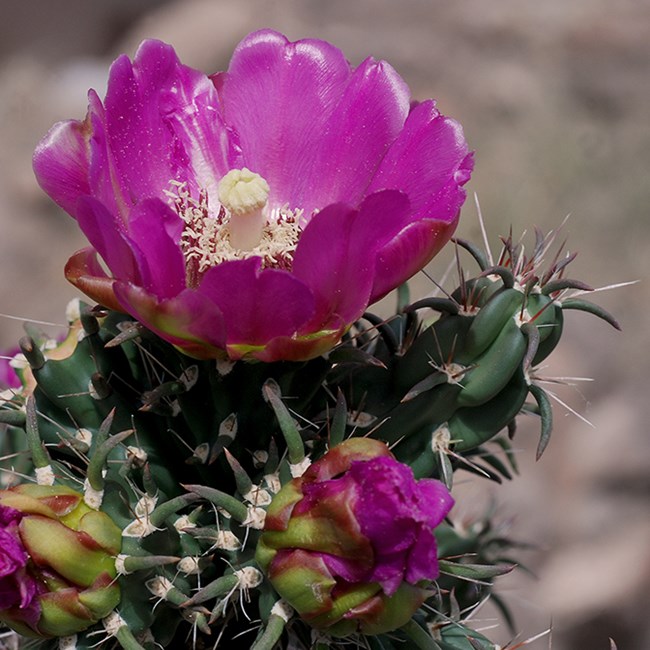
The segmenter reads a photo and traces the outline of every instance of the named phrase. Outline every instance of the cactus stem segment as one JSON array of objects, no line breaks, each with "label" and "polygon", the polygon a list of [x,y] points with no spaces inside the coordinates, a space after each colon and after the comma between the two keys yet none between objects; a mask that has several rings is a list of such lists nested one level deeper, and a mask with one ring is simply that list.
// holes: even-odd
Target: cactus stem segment
[{"label": "cactus stem segment", "polygon": [[234,497],[226,493],[216,489],[200,485],[182,485],[185,489],[209,501],[219,508],[221,508],[242,524],[247,518],[249,509],[240,501]]},{"label": "cactus stem segment", "polygon": [[90,459],[87,470],[87,479],[89,484],[94,490],[99,491],[103,490],[104,484],[104,479],[103,472],[110,452],[129,436],[133,434],[134,430],[130,429],[116,434],[108,438],[99,445],[98,445]]},{"label": "cactus stem segment", "polygon": [[251,648],[251,650],[271,650],[276,646],[289,619],[286,611],[276,606],[284,601],[278,601],[273,607],[264,631]]},{"label": "cactus stem segment", "polygon": [[29,446],[35,468],[44,468],[51,467],[51,460],[40,438],[37,421],[36,403],[33,396],[29,396],[26,405],[26,432],[27,442]]},{"label": "cactus stem segment", "polygon": [[151,512],[149,517],[151,524],[155,527],[162,526],[166,519],[175,514],[179,510],[196,501],[200,498],[197,494],[184,494],[169,500],[155,507]]},{"label": "cactus stem segment", "polygon": [[240,587],[241,581],[239,576],[234,573],[233,574],[222,576],[213,581],[199,591],[189,599],[179,605],[185,608],[191,607],[212,599],[226,595]]},{"label": "cactus stem segment", "polygon": [[400,628],[400,629],[408,638],[412,643],[414,647],[420,650],[439,650],[440,647],[429,633],[414,620],[412,618],[410,621]]},{"label": "cactus stem segment", "polygon": [[270,379],[265,382],[263,389],[263,396],[273,409],[281,429],[283,435],[287,444],[289,460],[291,464],[297,464],[304,460],[305,454],[303,442],[297,424],[284,403],[282,402],[280,388],[275,380]]},{"label": "cactus stem segment", "polygon": [[136,571],[151,569],[159,566],[178,562],[180,558],[176,556],[170,556],[148,555],[144,556],[120,554],[115,558],[116,570],[120,575],[128,575]]}]

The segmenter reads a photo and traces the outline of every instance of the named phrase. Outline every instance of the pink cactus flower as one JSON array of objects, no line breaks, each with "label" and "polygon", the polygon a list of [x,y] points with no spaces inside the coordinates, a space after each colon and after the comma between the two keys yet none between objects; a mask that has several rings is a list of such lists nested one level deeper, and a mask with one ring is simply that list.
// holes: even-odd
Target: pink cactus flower
[{"label": "pink cactus flower", "polygon": [[439,575],[435,530],[453,506],[453,499],[444,485],[433,479],[415,480],[411,469],[394,458],[384,443],[367,438],[351,438],[328,452],[299,478],[284,485],[269,507],[263,533],[255,557],[277,591],[315,628],[327,628],[330,633],[343,636],[354,633],[376,634],[393,630],[405,624],[427,597],[426,586]]},{"label": "pink cactus flower", "polygon": [[21,540],[18,527],[23,515],[17,510],[0,504],[0,621],[17,617],[22,622],[31,627],[35,626],[40,616],[41,609],[37,597],[39,591],[37,582],[27,569],[28,554]]},{"label": "pink cactus flower", "polygon": [[132,62],[124,55],[113,63],[104,102],[91,90],[86,120],[57,123],[35,150],[34,167],[40,186],[77,221],[92,245],[74,254],[65,268],[68,279],[91,298],[111,308],[127,312],[187,354],[199,358],[252,358],[265,361],[310,359],[330,349],[367,307],[420,270],[449,239],[456,225],[473,162],[459,123],[440,114],[431,100],[413,104],[407,86],[389,64],[369,58],[353,69],[336,47],[317,39],[291,42],[275,31],[263,30],[247,36],[236,48],[227,71],[210,77],[180,63],[172,47],[157,41],[144,41]]}]

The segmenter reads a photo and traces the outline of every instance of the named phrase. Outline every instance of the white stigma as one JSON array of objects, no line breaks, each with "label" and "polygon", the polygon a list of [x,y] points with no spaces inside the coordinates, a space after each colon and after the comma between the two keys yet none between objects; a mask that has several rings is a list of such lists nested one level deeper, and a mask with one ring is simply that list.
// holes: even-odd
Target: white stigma
[{"label": "white stigma", "polygon": [[246,251],[255,248],[261,240],[263,230],[267,222],[264,210],[267,204],[270,188],[265,179],[258,174],[244,167],[243,169],[232,169],[220,180],[218,188],[218,199],[230,215],[229,227],[230,243],[233,248]]}]

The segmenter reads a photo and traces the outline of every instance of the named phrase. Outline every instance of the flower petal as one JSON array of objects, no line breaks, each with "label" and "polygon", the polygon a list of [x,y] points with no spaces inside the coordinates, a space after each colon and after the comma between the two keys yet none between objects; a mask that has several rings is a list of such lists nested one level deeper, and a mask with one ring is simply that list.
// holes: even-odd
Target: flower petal
[{"label": "flower petal", "polygon": [[126,236],[123,224],[118,215],[112,213],[99,201],[90,197],[83,197],[78,200],[77,213],[77,221],[88,240],[103,259],[110,270],[115,277],[127,277],[138,283],[142,283],[142,276],[132,244]]},{"label": "flower petal", "polygon": [[215,183],[236,162],[237,152],[232,148],[224,125],[219,113],[217,93],[207,76],[180,63],[172,47],[158,41],[148,40],[140,46],[132,64],[127,57],[119,57],[112,66],[105,103],[108,146],[115,163],[116,171],[126,196],[134,203],[145,197],[160,197],[171,179],[190,181],[192,191],[200,187],[214,190]]},{"label": "flower petal", "polygon": [[129,221],[129,239],[134,245],[134,250],[142,251],[138,261],[139,267],[146,266],[146,273],[141,269],[141,276],[148,279],[144,288],[161,298],[173,297],[185,289],[185,260],[178,243],[183,229],[182,221],[171,208],[157,198],[144,201],[133,209]]},{"label": "flower petal", "polygon": [[303,232],[294,257],[293,274],[308,286],[314,294],[316,307],[314,317],[307,326],[308,330],[324,329],[338,318],[348,324],[359,318],[367,306],[376,271],[375,254],[407,225],[410,212],[408,199],[399,192],[389,191],[378,193],[367,198],[358,211],[343,204],[330,205],[315,215]]},{"label": "flower petal", "polygon": [[260,270],[261,258],[253,257],[248,259],[225,262],[212,268],[205,274],[198,291],[216,305],[224,316],[227,345],[263,346],[276,337],[294,335],[312,315],[314,308],[314,300],[310,291],[303,283],[286,272],[272,269]]},{"label": "flower petal", "polygon": [[473,165],[473,161],[463,134],[462,127],[455,121],[439,114],[432,99],[417,105],[408,116],[402,132],[384,158],[367,191],[372,192],[384,189],[399,189],[408,195],[415,215],[420,218],[438,219],[450,223],[455,221],[466,194],[460,187],[468,181]]},{"label": "flower petal", "polygon": [[224,317],[218,307],[195,290],[187,289],[171,299],[161,300],[143,288],[126,281],[116,281],[114,287],[115,294],[121,306],[120,310],[131,314],[154,332],[190,356],[201,359],[217,358],[224,351],[226,344]]},{"label": "flower petal", "polygon": [[86,122],[69,120],[55,124],[35,149],[33,160],[33,167],[38,183],[49,196],[63,209],[74,215],[78,198],[91,192],[88,179],[88,169],[89,165],[88,146],[89,129]]},{"label": "flower petal", "polygon": [[324,126],[340,98],[344,86],[350,74],[350,67],[340,50],[323,41],[307,39],[291,43],[283,35],[271,30],[261,30],[246,37],[235,50],[227,74],[219,79],[226,121],[233,126],[239,136],[247,167],[262,175],[270,185],[270,206],[277,207],[289,202],[291,208],[311,206],[311,175],[305,172],[312,168],[314,151],[318,148]]},{"label": "flower petal", "polygon": [[443,246],[448,242],[456,227],[456,221],[449,223],[442,221],[427,219],[410,224],[380,250],[377,255],[375,279],[370,296],[369,303],[373,303],[407,280],[424,267]]},{"label": "flower petal", "polygon": [[113,278],[107,276],[97,258],[97,252],[90,246],[74,253],[66,264],[64,272],[66,279],[84,293],[101,305],[113,310],[121,312],[125,311],[115,296],[113,289],[114,282]]},{"label": "flower petal", "polygon": [[320,134],[319,147],[313,161],[305,170],[302,176],[306,190],[300,206],[308,213],[325,205],[341,201],[355,206],[359,204],[383,157],[402,129],[409,110],[410,93],[406,84],[390,65],[384,61],[376,61],[370,58],[363,62],[354,72],[348,81],[340,100]]}]

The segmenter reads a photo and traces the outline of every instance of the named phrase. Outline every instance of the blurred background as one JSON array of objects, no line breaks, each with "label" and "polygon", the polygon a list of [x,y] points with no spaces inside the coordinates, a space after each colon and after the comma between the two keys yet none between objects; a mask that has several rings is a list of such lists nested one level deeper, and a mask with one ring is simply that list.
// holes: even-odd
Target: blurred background
[{"label": "blurred background", "polygon": [[[142,38],[155,37],[173,43],[184,62],[207,72],[225,69],[232,48],[248,32],[263,26],[276,27],[292,39],[319,36],[339,46],[355,66],[368,55],[388,59],[408,82],[415,98],[436,97],[443,112],[460,120],[478,160],[458,234],[479,241],[480,234],[473,197],[477,193],[492,243],[512,225],[515,236],[536,225],[547,231],[571,215],[563,230],[569,249],[580,253],[570,274],[595,286],[640,279],[637,285],[598,294],[592,299],[618,316],[623,335],[591,316],[571,312],[564,340],[544,373],[549,376],[594,378],[593,382],[558,388],[558,396],[590,423],[558,405],[554,438],[542,461],[533,462],[538,423],[524,420],[516,437],[522,474],[503,488],[472,480],[458,487],[457,517],[472,521],[494,499],[499,519],[515,538],[538,546],[521,557],[537,578],[521,572],[500,579],[500,592],[515,609],[521,641],[553,626],[552,647],[547,636],[529,644],[533,648],[608,650],[611,636],[622,650],[650,649],[650,620],[647,609],[650,580],[650,406],[647,384],[649,314],[650,98],[650,4],[641,0],[457,0],[148,0],[3,0],[3,19],[0,23],[0,197],[0,312],[19,319],[0,318],[0,347],[12,346],[22,333],[22,319],[64,322],[64,307],[76,293],[63,279],[62,268],[69,255],[84,244],[73,220],[59,211],[37,187],[31,172],[31,152],[54,121],[85,115],[87,88],[93,87],[103,94],[109,62],[123,51],[132,56]],[[487,609],[476,615],[476,628],[485,630],[498,622]],[[511,638],[504,624],[486,633],[504,646]],[[447,250],[430,270],[439,277],[453,253]],[[432,288],[423,280],[418,280],[415,296]]]}]

